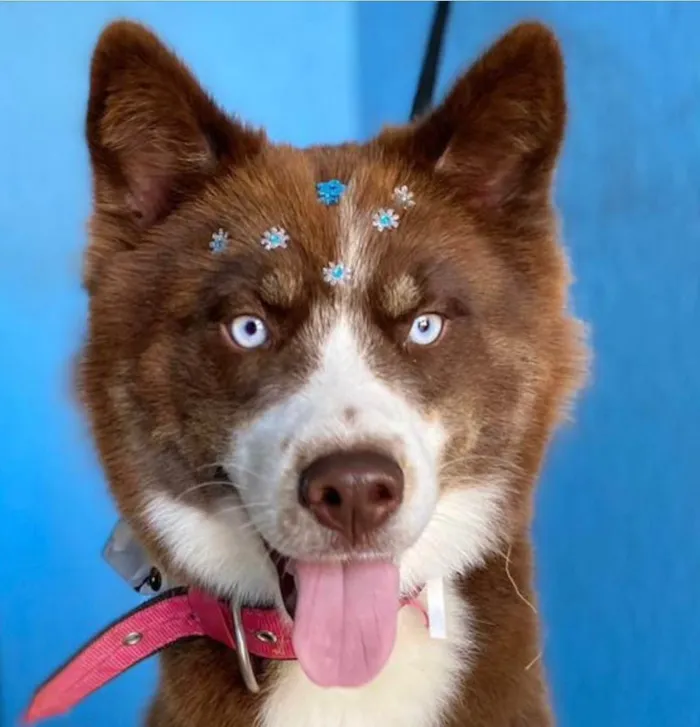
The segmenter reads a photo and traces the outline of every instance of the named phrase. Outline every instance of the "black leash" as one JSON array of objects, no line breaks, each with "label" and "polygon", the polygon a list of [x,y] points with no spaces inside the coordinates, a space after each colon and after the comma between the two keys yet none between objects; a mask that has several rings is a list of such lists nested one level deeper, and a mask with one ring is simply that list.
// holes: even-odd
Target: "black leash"
[{"label": "black leash", "polygon": [[435,4],[433,19],[430,33],[412,106],[410,117],[412,121],[430,108],[433,102],[434,91],[444,43],[444,38],[452,0],[438,0]]}]

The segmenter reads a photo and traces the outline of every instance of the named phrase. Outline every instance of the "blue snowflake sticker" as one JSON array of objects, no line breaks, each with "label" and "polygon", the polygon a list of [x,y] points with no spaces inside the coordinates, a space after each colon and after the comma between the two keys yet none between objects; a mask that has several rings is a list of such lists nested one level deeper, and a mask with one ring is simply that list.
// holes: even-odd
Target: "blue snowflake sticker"
[{"label": "blue snowflake sticker", "polygon": [[325,282],[332,286],[346,283],[350,281],[352,272],[350,268],[346,267],[341,261],[337,263],[333,262],[327,265],[323,270],[323,278]]},{"label": "blue snowflake sticker", "polygon": [[346,190],[346,185],[336,179],[322,182],[316,184],[316,188],[318,201],[327,206],[337,205]]},{"label": "blue snowflake sticker", "polygon": [[278,227],[273,227],[264,232],[260,242],[262,246],[267,250],[271,250],[281,248],[286,248],[290,238],[285,229]]},{"label": "blue snowflake sticker", "polygon": [[372,224],[377,230],[381,231],[395,229],[399,226],[399,216],[391,209],[379,209],[372,217]]},{"label": "blue snowflake sticker", "polygon": [[223,252],[228,247],[229,241],[229,236],[227,232],[220,228],[217,232],[213,234],[209,243],[209,247],[210,251],[217,254]]}]

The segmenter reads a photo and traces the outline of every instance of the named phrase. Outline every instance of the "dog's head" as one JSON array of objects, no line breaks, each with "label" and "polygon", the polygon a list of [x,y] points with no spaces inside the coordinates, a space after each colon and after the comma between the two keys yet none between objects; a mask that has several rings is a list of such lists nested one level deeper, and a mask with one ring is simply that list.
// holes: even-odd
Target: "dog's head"
[{"label": "dog's head", "polygon": [[[344,577],[380,594],[398,587],[407,593],[430,578],[451,576],[478,564],[529,517],[528,497],[547,440],[578,380],[581,360],[578,327],[566,311],[568,278],[551,205],[552,178],[565,124],[563,70],[557,42],[541,25],[521,25],[504,37],[462,77],[438,109],[410,126],[386,130],[368,144],[300,150],[274,144],[217,108],[181,63],[149,31],[122,22],[106,29],[93,57],[87,131],[94,177],[94,211],[84,279],[90,295],[90,326],[81,366],[81,390],[111,487],[121,511],[170,573],[218,593],[281,602],[293,610],[285,570],[327,590]],[[299,600],[312,604],[311,584]]]}]

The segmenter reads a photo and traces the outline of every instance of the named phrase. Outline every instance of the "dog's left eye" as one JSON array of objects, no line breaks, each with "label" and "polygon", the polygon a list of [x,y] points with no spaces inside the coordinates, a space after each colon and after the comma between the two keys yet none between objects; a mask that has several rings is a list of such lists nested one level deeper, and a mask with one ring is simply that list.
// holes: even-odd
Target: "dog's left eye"
[{"label": "dog's left eye", "polygon": [[265,324],[260,318],[250,315],[243,315],[235,318],[229,326],[228,331],[231,338],[234,343],[244,349],[252,349],[257,348],[265,344],[269,338],[268,330]]},{"label": "dog's left eye", "polygon": [[419,315],[413,322],[408,335],[408,340],[413,344],[425,346],[429,345],[437,341],[443,331],[444,325],[444,320],[442,316],[433,313]]}]

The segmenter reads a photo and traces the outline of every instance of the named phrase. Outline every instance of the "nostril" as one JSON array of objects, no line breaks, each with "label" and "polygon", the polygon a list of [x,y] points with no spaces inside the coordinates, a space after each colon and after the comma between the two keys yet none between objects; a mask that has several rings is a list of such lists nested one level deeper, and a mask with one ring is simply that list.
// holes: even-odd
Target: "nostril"
[{"label": "nostril", "polygon": [[378,504],[384,504],[393,501],[396,496],[392,487],[384,483],[377,483],[374,488],[370,488],[369,497],[370,502]]},{"label": "nostril", "polygon": [[329,507],[340,507],[342,504],[342,497],[339,491],[332,487],[327,487],[323,489],[321,498],[321,502],[325,505]]}]

